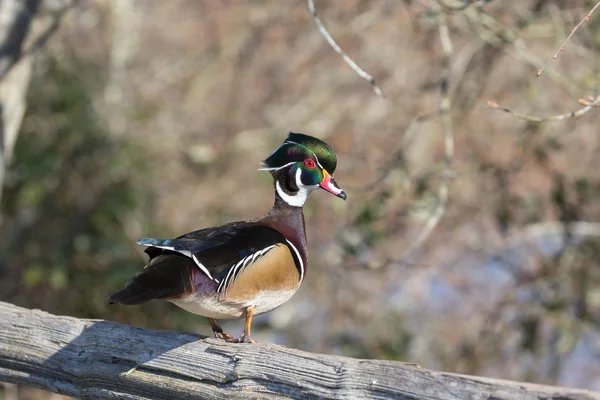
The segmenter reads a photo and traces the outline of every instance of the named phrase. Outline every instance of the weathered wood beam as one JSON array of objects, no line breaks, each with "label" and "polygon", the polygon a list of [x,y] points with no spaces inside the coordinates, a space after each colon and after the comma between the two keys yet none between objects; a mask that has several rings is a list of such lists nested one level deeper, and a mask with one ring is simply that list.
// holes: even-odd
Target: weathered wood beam
[{"label": "weathered wood beam", "polygon": [[291,398],[306,399],[325,398],[348,399],[512,399],[527,400],[540,399],[583,400],[600,399],[600,392],[554,387],[433,371],[400,362],[358,359],[311,353],[270,344],[229,344],[219,340],[173,331],[153,331],[102,320],[88,320],[53,315],[37,310],[30,310],[0,302],[0,381],[32,386],[78,398],[137,399],[156,399]]}]

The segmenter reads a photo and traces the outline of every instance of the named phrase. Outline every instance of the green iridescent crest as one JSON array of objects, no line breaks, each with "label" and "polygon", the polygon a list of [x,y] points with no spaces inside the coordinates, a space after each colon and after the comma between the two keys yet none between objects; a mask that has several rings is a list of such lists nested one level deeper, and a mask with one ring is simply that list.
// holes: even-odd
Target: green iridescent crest
[{"label": "green iridescent crest", "polygon": [[[308,135],[290,132],[288,137],[280,147],[263,162],[266,169],[277,169],[298,162],[303,162],[310,158],[330,174],[334,173],[337,163],[337,159],[333,150],[328,144],[321,140]],[[316,174],[317,172],[301,167],[303,171]],[[322,179],[322,173],[318,167],[318,174]]]}]

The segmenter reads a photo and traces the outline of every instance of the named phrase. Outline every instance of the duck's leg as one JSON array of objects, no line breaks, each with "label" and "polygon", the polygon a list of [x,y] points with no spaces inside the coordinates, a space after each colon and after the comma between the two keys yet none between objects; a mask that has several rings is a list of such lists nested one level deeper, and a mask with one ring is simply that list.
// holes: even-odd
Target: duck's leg
[{"label": "duck's leg", "polygon": [[254,312],[254,307],[252,306],[245,309],[246,316],[246,319],[245,328],[241,335],[240,336],[236,341],[240,343],[257,343],[250,337],[251,331],[251,325]]},{"label": "duck's leg", "polygon": [[209,322],[211,325],[215,338],[223,339],[229,341],[236,339],[233,336],[223,332],[223,330],[218,324],[214,318],[208,318]]}]

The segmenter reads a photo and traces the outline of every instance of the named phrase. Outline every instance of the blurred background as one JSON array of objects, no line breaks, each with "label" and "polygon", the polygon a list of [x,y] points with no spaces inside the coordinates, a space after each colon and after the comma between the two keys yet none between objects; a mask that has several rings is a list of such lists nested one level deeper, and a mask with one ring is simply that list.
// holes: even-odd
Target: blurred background
[{"label": "blurred background", "polygon": [[[346,203],[321,191],[312,194],[305,207],[310,259],[308,278],[297,294],[282,307],[255,320],[253,338],[314,352],[413,362],[432,369],[600,390],[600,108],[593,107],[579,117],[546,118],[584,108],[578,101],[600,95],[600,14],[595,14],[576,33],[560,56],[538,79],[535,72],[559,49],[569,32],[597,2],[580,0],[467,1],[455,0],[378,0],[316,1],[320,21],[347,54],[376,80],[384,98],[342,60],[321,35],[305,2],[286,0],[245,1],[151,0],[1,0],[0,102],[2,113],[0,136],[0,301],[83,318],[101,318],[154,329],[172,329],[211,334],[207,320],[159,300],[137,307],[106,306],[106,295],[119,288],[144,265],[146,258],[135,242],[140,237],[170,237],[203,227],[259,215],[269,210],[273,197],[270,176],[256,169],[291,130],[324,138],[338,153],[337,181],[349,195]],[[7,384],[0,399],[43,399],[61,397]],[[241,320],[224,322],[225,331],[237,334],[243,326]],[[522,114],[541,118],[526,118],[488,106],[489,100]]]}]

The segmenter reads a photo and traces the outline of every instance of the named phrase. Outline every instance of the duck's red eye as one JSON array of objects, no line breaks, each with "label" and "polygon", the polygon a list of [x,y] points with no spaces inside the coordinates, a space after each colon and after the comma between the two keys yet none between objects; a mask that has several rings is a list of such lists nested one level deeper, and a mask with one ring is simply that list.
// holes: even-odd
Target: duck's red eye
[{"label": "duck's red eye", "polygon": [[307,168],[312,169],[316,167],[316,164],[314,160],[310,159],[306,159],[304,163]]}]

